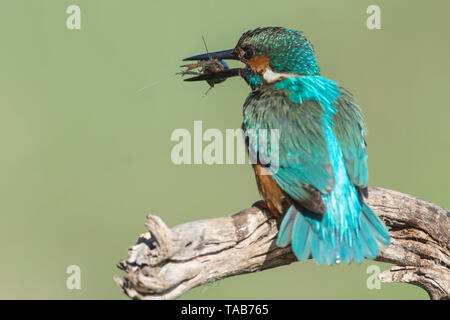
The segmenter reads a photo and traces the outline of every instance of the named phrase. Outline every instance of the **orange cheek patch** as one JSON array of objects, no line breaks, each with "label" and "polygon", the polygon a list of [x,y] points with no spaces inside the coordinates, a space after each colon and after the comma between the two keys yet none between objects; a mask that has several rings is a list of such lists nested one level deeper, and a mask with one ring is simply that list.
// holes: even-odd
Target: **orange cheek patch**
[{"label": "orange cheek patch", "polygon": [[266,54],[261,54],[263,55],[258,55],[247,61],[247,65],[251,68],[254,73],[260,74],[264,74],[264,73],[269,67],[269,56]]}]

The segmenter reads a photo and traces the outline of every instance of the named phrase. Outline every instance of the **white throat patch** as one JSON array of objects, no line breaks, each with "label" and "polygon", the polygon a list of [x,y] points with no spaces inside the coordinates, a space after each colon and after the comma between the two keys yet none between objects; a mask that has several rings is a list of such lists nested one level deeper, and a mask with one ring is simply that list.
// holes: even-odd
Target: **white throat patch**
[{"label": "white throat patch", "polygon": [[280,73],[275,72],[269,67],[268,67],[263,74],[263,76],[264,80],[268,83],[274,83],[278,81],[283,80],[287,78],[296,77],[300,77],[301,75],[294,74]]}]

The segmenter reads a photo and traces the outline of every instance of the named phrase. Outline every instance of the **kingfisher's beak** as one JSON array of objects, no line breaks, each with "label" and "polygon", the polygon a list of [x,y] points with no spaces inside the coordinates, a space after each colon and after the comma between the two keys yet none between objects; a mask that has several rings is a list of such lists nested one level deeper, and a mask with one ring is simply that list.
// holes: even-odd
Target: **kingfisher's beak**
[{"label": "kingfisher's beak", "polygon": [[238,56],[234,51],[234,49],[230,49],[230,50],[219,51],[211,53],[202,54],[194,56],[193,56],[183,59],[183,61],[200,60],[216,59],[221,60],[227,59],[236,60],[240,60]]},{"label": "kingfisher's beak", "polygon": [[[217,60],[240,60],[239,56],[235,52],[233,48],[229,50],[219,51],[215,52],[197,55],[193,56],[183,59],[183,61],[188,61],[193,60],[197,61],[202,60],[216,59]],[[192,81],[215,80],[224,80],[229,77],[238,76],[240,73],[241,68],[234,68],[230,69],[225,69],[225,70],[213,73],[204,73],[198,76],[193,77],[185,79],[184,81]]]},{"label": "kingfisher's beak", "polygon": [[205,73],[198,76],[193,77],[185,79],[183,80],[186,81],[194,81],[213,80],[217,80],[221,82],[228,78],[241,75],[240,74],[240,72],[241,68],[234,68],[230,69],[226,69],[226,70],[213,73]]}]

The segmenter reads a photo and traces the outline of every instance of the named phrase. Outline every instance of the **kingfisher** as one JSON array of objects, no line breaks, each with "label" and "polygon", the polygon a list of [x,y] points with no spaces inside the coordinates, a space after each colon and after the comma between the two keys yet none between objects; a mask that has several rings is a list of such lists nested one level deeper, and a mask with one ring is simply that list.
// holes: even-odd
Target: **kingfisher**
[{"label": "kingfisher", "polygon": [[264,199],[258,203],[278,217],[282,217],[275,243],[282,248],[290,245],[298,260],[314,259],[318,264],[361,263],[365,258],[374,259],[380,251],[380,244],[389,245],[390,237],[385,224],[365,202],[367,197],[368,173],[365,133],[366,127],[361,110],[352,94],[335,81],[322,77],[312,45],[301,32],[280,27],[264,27],[245,32],[233,49],[192,56],[183,60],[240,60],[245,66],[241,68],[231,68],[215,73],[206,73],[184,80],[189,81],[210,81],[237,76],[242,77],[252,90],[243,104],[243,131],[257,136],[260,129],[279,130],[278,151],[278,166],[276,170],[260,160],[270,158],[270,147],[263,147],[260,137],[246,137],[247,151],[258,155],[253,167],[259,192]]}]

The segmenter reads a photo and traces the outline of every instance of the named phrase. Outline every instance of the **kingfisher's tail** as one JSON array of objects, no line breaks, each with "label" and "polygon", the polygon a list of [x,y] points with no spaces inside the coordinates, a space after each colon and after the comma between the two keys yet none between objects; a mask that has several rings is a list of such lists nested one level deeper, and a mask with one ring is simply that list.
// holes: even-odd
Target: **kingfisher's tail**
[{"label": "kingfisher's tail", "polygon": [[313,217],[316,215],[306,210],[301,212],[293,206],[290,207],[281,224],[276,242],[278,246],[284,247],[292,242],[292,249],[299,260],[305,260],[309,258],[310,254],[315,261],[319,264],[327,264],[332,265],[343,261],[349,263],[353,261],[360,263],[366,258],[370,259],[374,259],[380,250],[376,239],[385,245],[389,245],[390,241],[389,233],[386,227],[382,221],[367,204],[362,203],[362,207],[360,212],[358,225],[354,229],[348,228],[345,230],[326,230],[328,225],[325,215],[321,221]]}]

